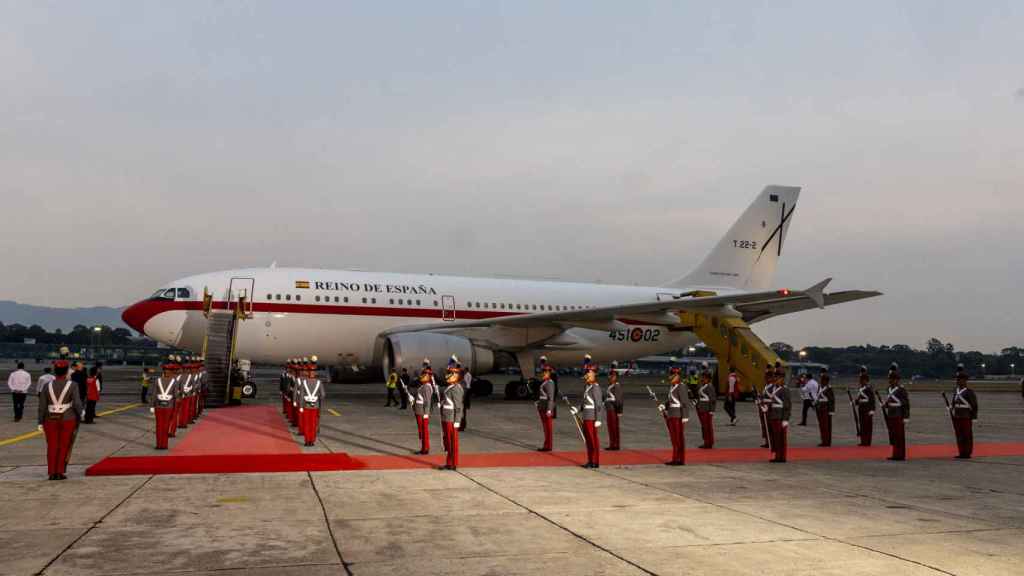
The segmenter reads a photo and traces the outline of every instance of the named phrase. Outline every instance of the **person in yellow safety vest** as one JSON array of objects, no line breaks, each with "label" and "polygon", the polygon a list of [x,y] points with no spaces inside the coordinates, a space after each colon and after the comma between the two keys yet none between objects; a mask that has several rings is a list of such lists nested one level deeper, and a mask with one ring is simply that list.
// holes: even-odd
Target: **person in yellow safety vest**
[{"label": "person in yellow safety vest", "polygon": [[146,404],[148,403],[148,394],[150,385],[151,377],[151,368],[144,368],[141,377],[141,388],[140,399],[141,403]]},{"label": "person in yellow safety vest", "polygon": [[390,407],[393,402],[396,407],[401,406],[397,396],[398,374],[393,367],[390,371],[386,384],[387,396],[385,407]]}]

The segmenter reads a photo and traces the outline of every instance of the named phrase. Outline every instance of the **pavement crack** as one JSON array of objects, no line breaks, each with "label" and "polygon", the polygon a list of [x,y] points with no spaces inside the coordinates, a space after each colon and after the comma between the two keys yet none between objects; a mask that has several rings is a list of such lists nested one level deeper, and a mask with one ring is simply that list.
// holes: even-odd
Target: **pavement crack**
[{"label": "pavement crack", "polygon": [[343,556],[334,533],[323,499],[318,489],[316,482],[311,473],[307,471],[307,476],[310,480],[313,491],[317,499],[321,509],[331,542],[336,552],[338,559],[345,571],[346,575],[353,576],[348,563],[346,563]]}]

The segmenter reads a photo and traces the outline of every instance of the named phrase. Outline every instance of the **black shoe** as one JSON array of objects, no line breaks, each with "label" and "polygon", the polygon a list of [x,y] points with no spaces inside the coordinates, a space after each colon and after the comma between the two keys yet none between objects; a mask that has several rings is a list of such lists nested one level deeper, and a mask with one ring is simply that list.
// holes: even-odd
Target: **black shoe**
[{"label": "black shoe", "polygon": [[67,478],[67,476],[63,474],[59,474],[57,478],[59,480],[66,480]]},{"label": "black shoe", "polygon": [[894,461],[904,461],[905,459],[906,458],[887,457],[887,460]]},{"label": "black shoe", "polygon": [[604,449],[607,451],[618,451],[621,449],[617,447],[608,447]]},{"label": "black shoe", "polygon": [[52,474],[48,477],[49,482],[50,481],[53,481],[57,479],[57,476]]},{"label": "black shoe", "polygon": [[777,459],[772,459],[768,462],[771,463],[785,463],[786,461],[787,460]]},{"label": "black shoe", "polygon": [[537,448],[536,451],[541,452],[549,452],[553,451],[549,448],[548,448],[540,447],[542,448]]},{"label": "black shoe", "polygon": [[712,449],[712,446],[701,445],[697,447],[700,449]]},{"label": "black shoe", "polygon": [[972,457],[969,455],[958,455],[954,457],[957,459],[969,459]]},{"label": "black shoe", "polygon": [[760,445],[760,448],[769,448],[769,444],[765,443],[765,444]]},{"label": "black shoe", "polygon": [[21,421],[22,419],[22,417],[17,417],[15,418],[14,419],[15,424],[16,423]]},{"label": "black shoe", "polygon": [[682,466],[683,462],[672,460],[674,461],[669,461],[664,463],[664,465],[669,466]]}]

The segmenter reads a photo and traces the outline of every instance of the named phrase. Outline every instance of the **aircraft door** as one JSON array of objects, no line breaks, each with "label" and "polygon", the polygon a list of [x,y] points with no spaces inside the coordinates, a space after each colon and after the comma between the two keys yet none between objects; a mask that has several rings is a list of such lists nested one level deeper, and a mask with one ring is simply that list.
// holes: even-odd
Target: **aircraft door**
[{"label": "aircraft door", "polygon": [[442,309],[442,319],[445,321],[456,321],[455,299],[454,296],[448,295],[444,295],[441,297]]},{"label": "aircraft door", "polygon": [[253,314],[254,278],[231,278],[228,293],[229,307],[234,308],[240,301],[242,308],[241,312],[246,318],[251,318]]}]

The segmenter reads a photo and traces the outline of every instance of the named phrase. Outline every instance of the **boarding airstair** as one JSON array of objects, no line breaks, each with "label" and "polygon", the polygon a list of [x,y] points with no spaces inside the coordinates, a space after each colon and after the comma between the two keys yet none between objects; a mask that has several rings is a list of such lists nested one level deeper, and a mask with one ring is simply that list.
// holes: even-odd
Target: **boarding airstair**
[{"label": "boarding airstair", "polygon": [[750,394],[754,385],[760,392],[766,384],[765,377],[765,368],[781,361],[778,355],[756,335],[742,318],[686,312],[680,312],[679,316],[684,325],[691,327],[696,336],[702,340],[715,354],[718,361],[718,391],[723,392],[727,391],[730,365],[736,370],[740,377],[740,390],[743,395]]},{"label": "boarding airstair", "polygon": [[207,328],[204,346],[205,364],[209,389],[207,403],[208,407],[217,407],[227,405],[231,400],[230,379],[235,356],[237,329],[239,322],[251,316],[251,304],[248,298],[248,294],[241,296],[226,309],[214,309],[212,295],[206,294],[204,298],[204,314],[207,319]]}]

